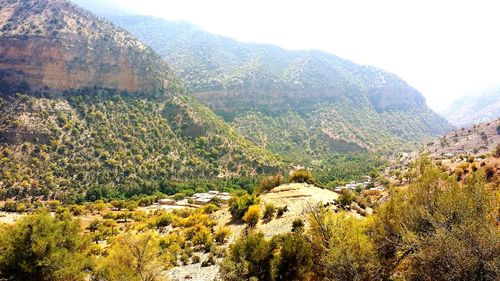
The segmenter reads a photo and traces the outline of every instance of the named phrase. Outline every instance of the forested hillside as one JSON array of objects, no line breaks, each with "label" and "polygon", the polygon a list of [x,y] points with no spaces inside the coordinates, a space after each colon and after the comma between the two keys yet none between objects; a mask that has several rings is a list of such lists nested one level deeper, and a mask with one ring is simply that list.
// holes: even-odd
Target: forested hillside
[{"label": "forested hillside", "polygon": [[288,51],[275,46],[240,42],[225,37],[213,35],[187,23],[171,22],[155,18],[139,16],[107,16],[110,20],[128,30],[155,49],[164,58],[186,83],[195,96],[234,125],[237,130],[260,146],[285,156],[300,155],[313,159],[323,155],[338,152],[369,151],[388,151],[396,147],[443,133],[452,128],[448,122],[428,108],[422,95],[397,76],[372,67],[358,65],[346,60],[321,51]]},{"label": "forested hillside", "polygon": [[73,201],[82,201],[90,189],[97,189],[103,194],[118,196],[156,192],[169,181],[239,177],[274,172],[280,169],[281,164],[276,157],[252,144],[206,107],[191,97],[186,97],[186,90],[159,56],[126,32],[66,1],[60,0],[47,0],[14,1],[0,0],[0,71],[1,75],[0,102],[0,192],[3,197],[37,195]]}]

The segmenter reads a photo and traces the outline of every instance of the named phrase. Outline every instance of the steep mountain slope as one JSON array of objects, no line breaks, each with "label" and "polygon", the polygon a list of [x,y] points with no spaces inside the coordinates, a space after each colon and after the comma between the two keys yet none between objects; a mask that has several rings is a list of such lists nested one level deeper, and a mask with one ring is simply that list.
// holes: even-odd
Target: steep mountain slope
[{"label": "steep mountain slope", "polygon": [[425,148],[433,157],[450,157],[463,154],[474,155],[480,155],[489,153],[495,150],[500,144],[500,119],[488,121],[487,122],[479,123],[469,127],[464,127],[455,130],[427,144]]},{"label": "steep mountain slope", "polygon": [[0,26],[0,59],[1,82],[2,89],[7,90],[14,85],[27,86],[33,91],[42,91],[46,89],[60,91],[93,86],[116,89],[131,92],[141,92],[150,95],[162,95],[174,81],[172,73],[164,61],[142,43],[136,40],[126,32],[116,28],[111,24],[101,20],[74,5],[61,1],[17,1],[1,0],[0,5],[1,9]]},{"label": "steep mountain slope", "polygon": [[186,90],[159,56],[124,31],[64,0],[0,0],[0,77],[2,81],[0,92],[0,197],[35,195],[50,195],[69,200],[78,200],[91,189],[104,193],[131,195],[142,192],[149,193],[165,187],[169,180],[187,180],[202,177],[219,177],[242,176],[274,171],[282,165],[273,155],[255,146],[238,134],[226,123],[206,107],[190,97],[184,96]]},{"label": "steep mountain slope", "polygon": [[468,95],[454,101],[442,114],[452,123],[457,126],[468,126],[473,124],[495,119],[500,117],[500,87],[495,87],[479,93]]},{"label": "steep mountain slope", "polygon": [[155,18],[139,16],[107,16],[110,20],[128,30],[156,50],[186,82],[188,87],[196,97],[234,125],[236,129],[259,145],[286,156],[293,155],[307,155],[315,158],[336,152],[375,150],[388,150],[405,143],[444,133],[451,128],[450,124],[427,107],[421,94],[394,75],[372,67],[360,66],[330,54],[318,51],[289,51],[270,45],[243,43],[227,38],[210,34],[186,23],[170,22]]}]

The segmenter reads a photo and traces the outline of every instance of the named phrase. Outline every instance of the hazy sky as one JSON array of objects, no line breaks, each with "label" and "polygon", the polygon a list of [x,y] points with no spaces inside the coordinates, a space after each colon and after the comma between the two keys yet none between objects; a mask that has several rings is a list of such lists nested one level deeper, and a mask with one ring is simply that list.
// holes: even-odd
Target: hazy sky
[{"label": "hazy sky", "polygon": [[475,90],[488,87],[500,83],[500,1],[476,0],[472,1],[420,0],[411,1],[399,0],[309,0],[300,1],[260,0],[244,1],[228,0],[109,0],[120,6],[136,13],[152,15],[171,20],[182,20],[196,24],[206,31],[231,37],[244,41],[275,44],[288,49],[321,49],[361,64],[374,65],[398,75],[420,91],[433,109],[440,110],[449,100]]}]

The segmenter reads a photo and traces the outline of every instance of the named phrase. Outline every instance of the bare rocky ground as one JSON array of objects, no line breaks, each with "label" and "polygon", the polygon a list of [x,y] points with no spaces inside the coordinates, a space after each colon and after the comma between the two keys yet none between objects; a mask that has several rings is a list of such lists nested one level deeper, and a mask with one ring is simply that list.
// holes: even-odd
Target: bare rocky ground
[{"label": "bare rocky ground", "polygon": [[20,213],[4,212],[0,212],[0,224],[4,223],[7,224],[14,224],[17,220],[23,216],[24,216],[24,213]]},{"label": "bare rocky ground", "polygon": [[426,150],[430,152],[433,157],[438,158],[443,157],[447,158],[463,154],[473,155],[476,156],[489,153],[495,149],[500,143],[500,133],[497,128],[500,126],[500,118],[498,119],[487,122],[480,123],[470,127],[457,129],[438,139],[427,144]]},{"label": "bare rocky ground", "polygon": [[307,214],[311,208],[315,207],[319,204],[323,204],[330,203],[337,199],[339,195],[332,191],[304,183],[292,183],[279,186],[273,189],[269,192],[261,195],[261,205],[263,210],[265,205],[266,204],[270,203],[278,207],[282,207],[287,206],[288,211],[285,212],[281,218],[275,218],[268,222],[263,221],[261,220],[257,226],[257,229],[263,232],[267,238],[280,234],[286,233],[291,231],[293,221],[298,218],[303,220],[307,224]]},{"label": "bare rocky ground", "polygon": [[[189,280],[212,281],[218,279],[219,265],[222,260],[223,259],[219,258],[215,260],[216,264],[211,266],[203,267],[201,266],[201,262],[193,264],[184,265],[180,265],[173,268],[167,271],[167,276],[169,280],[176,281]],[[195,253],[201,257],[201,261],[207,260],[208,254],[203,254]]]},{"label": "bare rocky ground", "polygon": [[[260,204],[263,211],[266,204],[271,203],[277,207],[287,206],[288,210],[279,218],[275,217],[269,221],[260,220],[256,227],[256,231],[262,231],[266,237],[271,237],[275,235],[287,233],[291,231],[292,223],[295,219],[300,218],[306,222],[306,214],[310,207],[320,204],[325,204],[338,198],[338,194],[332,191],[324,189],[304,183],[293,183],[279,186],[260,196]],[[169,278],[173,280],[188,280],[211,281],[217,278],[219,269],[219,264],[222,259],[216,259],[216,265],[207,267],[201,267],[201,263],[196,264],[182,265],[173,268],[168,271]],[[236,223],[231,220],[231,216],[227,207],[212,214],[213,218],[218,222],[218,227],[225,226],[231,230],[231,234],[229,238],[228,245],[245,233],[248,230],[245,224]],[[200,255],[202,261],[207,257]]]}]

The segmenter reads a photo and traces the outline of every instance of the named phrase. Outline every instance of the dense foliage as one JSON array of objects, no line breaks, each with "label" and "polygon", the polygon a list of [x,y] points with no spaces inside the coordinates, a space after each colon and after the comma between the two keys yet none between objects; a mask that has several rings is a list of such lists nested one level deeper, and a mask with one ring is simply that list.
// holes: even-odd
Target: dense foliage
[{"label": "dense foliage", "polygon": [[86,272],[90,265],[87,257],[89,250],[89,239],[81,234],[80,221],[72,219],[71,214],[63,213],[53,217],[47,212],[41,212],[23,218],[12,227],[0,226],[0,277],[9,280],[51,280],[85,280]]},{"label": "dense foliage", "polygon": [[456,177],[449,177],[425,157],[414,164],[414,179],[407,191],[394,194],[391,200],[381,207],[375,220],[372,234],[378,250],[378,254],[389,265],[386,270],[399,272],[408,280],[498,280],[500,276],[500,230],[497,225],[500,208],[498,182],[491,186],[486,183],[484,171],[480,169],[467,177],[462,185],[456,181]]},{"label": "dense foliage", "polygon": [[[0,279],[13,280],[111,280],[135,280],[148,281],[165,280],[163,271],[178,264],[201,263],[209,265],[215,263],[214,257],[220,257],[223,253],[222,249],[231,232],[227,227],[214,227],[218,224],[209,215],[218,208],[210,204],[198,209],[185,209],[169,212],[162,210],[147,212],[129,207],[130,200],[123,202],[114,201],[110,203],[97,202],[80,205],[63,206],[53,201],[47,206],[52,208],[53,215],[41,207],[33,213],[24,217],[12,225],[0,225]],[[86,216],[94,219],[86,223],[85,232],[81,227],[83,221],[72,217]],[[199,254],[209,253],[208,257],[201,260]]]},{"label": "dense foliage", "polygon": [[[2,100],[0,107],[3,114],[0,118],[0,195],[2,198],[36,196],[54,197],[66,201],[78,201],[153,193],[158,190],[171,194],[187,189],[195,191],[195,183],[177,183],[206,177],[207,183],[199,185],[204,189],[212,179],[216,182],[218,177],[229,178],[236,176],[241,177],[276,171],[280,164],[274,156],[254,146],[235,133],[231,128],[207,109],[188,98],[173,98],[164,102],[145,99],[129,98],[105,92],[101,95],[92,95],[92,89],[88,94],[69,98],[47,99],[20,95]],[[249,181],[234,179],[222,184],[229,188],[233,183],[249,190]]]},{"label": "dense foliage", "polygon": [[223,260],[220,272],[223,280],[237,281],[242,279],[247,280],[305,280],[312,266],[312,254],[311,249],[305,237],[300,234],[287,234],[274,237],[272,241],[265,240],[263,233],[250,233],[249,235],[231,245],[228,256]]},{"label": "dense foliage", "polygon": [[236,280],[237,276],[247,278],[255,277],[259,280],[481,280],[498,280],[500,276],[500,230],[497,225],[500,208],[500,192],[497,181],[487,182],[483,169],[477,169],[458,181],[456,175],[449,175],[427,158],[423,157],[412,164],[410,185],[402,189],[392,189],[390,199],[379,207],[376,214],[366,219],[360,219],[345,211],[337,213],[323,207],[311,207],[308,219],[309,227],[303,237],[300,222],[294,223],[294,234],[274,237],[270,240],[265,239],[262,234],[252,232],[232,245],[227,257],[221,265],[222,280]]},{"label": "dense foliage", "polygon": [[452,128],[448,122],[428,108],[422,95],[397,76],[372,67],[358,65],[334,55],[315,50],[299,51],[288,51],[272,45],[250,44],[211,34],[189,24],[173,22],[143,16],[108,16],[110,20],[128,30],[159,53],[179,75],[196,97],[225,119],[232,122],[237,130],[263,148],[292,159],[315,158],[335,152],[401,149],[401,144],[443,133]]},{"label": "dense foliage", "polygon": [[347,154],[337,154],[327,158],[320,162],[313,163],[313,176],[319,183],[329,187],[334,187],[335,185],[339,185],[352,180],[357,180],[363,176],[370,176],[374,179],[379,172],[387,165],[387,161],[380,156],[372,153],[349,153]]}]

